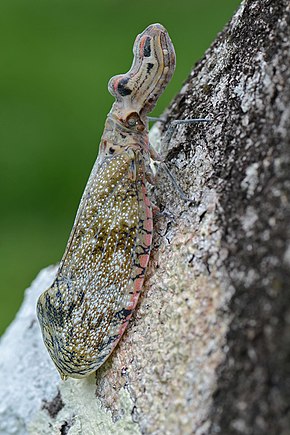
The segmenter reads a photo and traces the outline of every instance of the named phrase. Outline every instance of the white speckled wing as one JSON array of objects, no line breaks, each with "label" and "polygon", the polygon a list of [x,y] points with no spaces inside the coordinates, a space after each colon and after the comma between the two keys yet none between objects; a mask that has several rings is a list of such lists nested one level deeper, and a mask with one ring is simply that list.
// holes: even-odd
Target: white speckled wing
[{"label": "white speckled wing", "polygon": [[82,377],[97,369],[109,355],[117,343],[125,328],[136,304],[148,261],[152,234],[152,219],[150,203],[144,201],[145,187],[142,172],[142,168],[136,160],[135,153],[131,150],[103,160],[98,169],[98,177],[92,178],[84,194],[70,238],[56,279],[51,288],[41,295],[38,305],[38,315],[41,321],[45,342],[52,357],[62,376]]}]

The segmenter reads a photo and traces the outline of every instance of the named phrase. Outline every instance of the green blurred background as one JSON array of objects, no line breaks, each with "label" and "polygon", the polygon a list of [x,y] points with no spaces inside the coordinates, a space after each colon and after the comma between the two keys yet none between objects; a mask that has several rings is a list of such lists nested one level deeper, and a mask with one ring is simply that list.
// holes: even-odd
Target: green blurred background
[{"label": "green blurred background", "polygon": [[1,191],[0,254],[1,273],[0,286],[0,334],[4,331],[15,315],[21,303],[24,291],[42,268],[60,260],[71,228],[79,200],[95,158],[106,115],[112,103],[112,98],[106,89],[110,76],[128,71],[132,61],[132,46],[136,35],[151,23],[160,22],[168,29],[177,54],[177,66],[175,75],[155,111],[159,115],[181,87],[194,63],[200,58],[238,6],[240,0],[148,0],[144,1],[96,0],[0,0],[0,34],[1,54],[0,83],[0,133],[1,155],[0,186]]}]

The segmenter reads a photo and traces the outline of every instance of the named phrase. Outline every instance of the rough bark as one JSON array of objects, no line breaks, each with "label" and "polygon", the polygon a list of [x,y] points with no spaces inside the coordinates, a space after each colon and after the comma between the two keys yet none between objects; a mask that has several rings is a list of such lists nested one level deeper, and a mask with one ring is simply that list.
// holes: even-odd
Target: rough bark
[{"label": "rough bark", "polygon": [[[289,0],[248,0],[243,3],[229,24],[219,36],[193,71],[168,112],[168,120],[210,115],[215,120],[209,125],[194,125],[178,127],[165,153],[170,167],[184,190],[197,199],[195,204],[182,201],[163,174],[152,194],[154,202],[168,214],[156,222],[154,248],[144,290],[134,317],[118,348],[98,372],[84,381],[72,380],[61,382],[43,346],[34,310],[37,297],[54,277],[55,269],[43,271],[27,292],[23,306],[1,342],[0,370],[0,434],[197,434],[290,434],[290,268],[290,14]],[[157,143],[161,133],[156,127],[151,137]]]}]

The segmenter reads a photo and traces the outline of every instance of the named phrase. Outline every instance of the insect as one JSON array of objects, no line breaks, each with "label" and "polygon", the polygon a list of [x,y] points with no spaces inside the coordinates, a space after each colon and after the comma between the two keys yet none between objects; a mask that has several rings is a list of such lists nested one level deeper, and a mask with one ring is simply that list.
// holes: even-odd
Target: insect
[{"label": "insect", "polygon": [[133,49],[133,63],[130,70],[125,74],[112,77],[107,88],[116,99],[108,115],[100,144],[99,153],[81,200],[67,246],[52,286],[40,295],[37,305],[37,313],[46,347],[62,378],[84,378],[99,368],[113,351],[127,326],[138,299],[142,287],[151,249],[153,225],[152,205],[147,195],[146,180],[153,183],[153,176],[149,164],[151,159],[160,161],[160,157],[150,145],[148,137],[148,116],[173,75],[175,68],[175,54],[173,45],[165,28],[159,24],[153,24],[148,27],[136,38]]}]

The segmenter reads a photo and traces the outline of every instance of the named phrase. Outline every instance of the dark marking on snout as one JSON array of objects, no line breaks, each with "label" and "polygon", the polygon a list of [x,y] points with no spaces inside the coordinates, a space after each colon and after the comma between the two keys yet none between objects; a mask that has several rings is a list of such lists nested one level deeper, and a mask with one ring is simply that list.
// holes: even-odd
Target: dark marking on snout
[{"label": "dark marking on snout", "polygon": [[150,42],[151,38],[149,37],[147,37],[147,38],[144,45],[144,49],[143,51],[144,57],[149,57],[151,54],[151,49]]},{"label": "dark marking on snout", "polygon": [[132,90],[126,87],[127,82],[128,84],[129,78],[130,77],[128,77],[120,80],[117,87],[118,93],[122,96],[127,96],[131,94],[132,92]]},{"label": "dark marking on snout", "polygon": [[150,63],[147,63],[147,73],[150,73],[151,69],[153,68],[154,64]]}]

